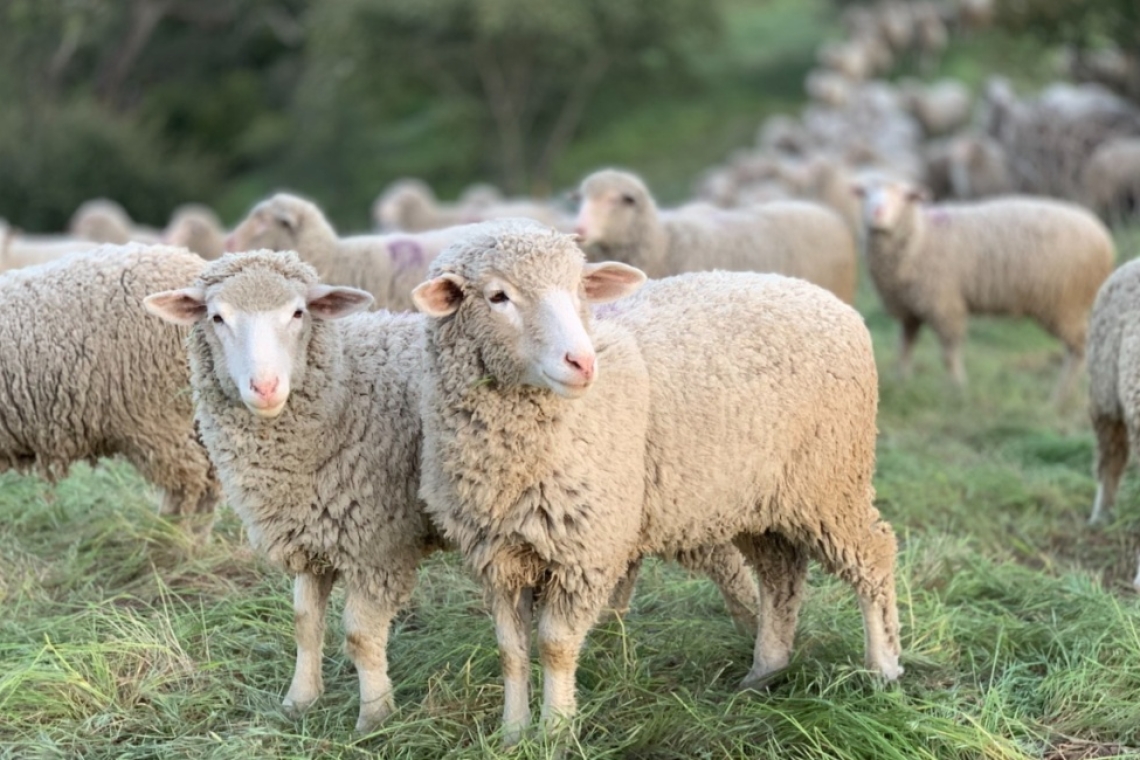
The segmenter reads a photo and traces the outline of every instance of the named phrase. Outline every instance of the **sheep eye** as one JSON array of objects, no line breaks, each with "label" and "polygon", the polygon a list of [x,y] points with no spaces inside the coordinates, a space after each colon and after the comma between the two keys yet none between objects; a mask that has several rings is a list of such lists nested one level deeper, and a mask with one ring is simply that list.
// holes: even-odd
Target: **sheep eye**
[{"label": "sheep eye", "polygon": [[632,195],[628,194],[622,194],[621,199],[622,203],[630,206],[635,205],[636,199]]},{"label": "sheep eye", "polygon": [[223,324],[224,320],[220,314],[214,314],[212,317],[212,321],[216,324]]},{"label": "sheep eye", "polygon": [[304,315],[304,311],[301,309],[297,309],[293,314],[293,319],[302,319]]},{"label": "sheep eye", "polygon": [[507,294],[503,291],[494,291],[488,298],[489,302],[496,304],[504,303],[510,300]]}]

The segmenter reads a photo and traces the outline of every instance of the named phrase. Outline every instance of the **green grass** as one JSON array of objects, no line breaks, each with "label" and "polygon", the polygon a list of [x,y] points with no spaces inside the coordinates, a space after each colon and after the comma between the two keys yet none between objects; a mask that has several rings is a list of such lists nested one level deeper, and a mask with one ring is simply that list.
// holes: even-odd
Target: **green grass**
[{"label": "green grass", "polygon": [[[970,388],[959,394],[940,367],[934,338],[925,335],[916,354],[916,376],[905,385],[894,378],[895,330],[864,281],[858,302],[873,333],[881,374],[878,502],[900,537],[898,580],[906,672],[899,684],[883,688],[862,667],[862,624],[850,589],[815,569],[799,630],[796,656],[786,676],[765,694],[738,694],[734,688],[750,664],[751,642],[735,631],[711,584],[668,565],[649,563],[627,621],[607,623],[591,633],[578,675],[582,710],[574,756],[597,758],[1047,758],[1140,757],[1140,599],[1130,588],[1140,536],[1140,477],[1129,476],[1111,524],[1093,529],[1085,524],[1095,487],[1091,474],[1093,444],[1081,398],[1058,411],[1047,400],[1061,360],[1059,346],[1030,323],[975,319],[966,354]],[[308,716],[291,721],[279,707],[294,661],[289,579],[252,555],[233,514],[224,510],[212,543],[197,550],[154,514],[154,497],[129,466],[111,461],[94,469],[82,466],[56,487],[9,473],[0,482],[0,758],[496,757],[501,691],[493,632],[477,589],[454,556],[438,556],[424,567],[412,606],[397,621],[390,651],[400,711],[382,730],[364,737],[351,733],[357,707],[354,670],[339,648],[340,626],[329,626],[325,695]],[[547,757],[553,749],[533,739],[511,756]],[[1134,230],[1119,235],[1126,256],[1134,255]]]}]

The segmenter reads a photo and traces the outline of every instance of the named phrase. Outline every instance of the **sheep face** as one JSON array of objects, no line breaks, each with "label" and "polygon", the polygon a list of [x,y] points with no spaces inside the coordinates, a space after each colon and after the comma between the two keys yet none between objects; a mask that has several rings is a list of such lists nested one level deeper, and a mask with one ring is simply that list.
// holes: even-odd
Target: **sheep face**
[{"label": "sheep face", "polygon": [[195,325],[203,331],[211,356],[216,378],[227,395],[241,402],[255,415],[265,418],[277,417],[284,409],[291,390],[303,381],[313,320],[336,320],[367,308],[372,302],[371,294],[350,288],[303,284],[264,270],[252,269],[238,274],[209,289],[194,288],[156,293],[143,301],[148,311],[176,324]]},{"label": "sheep face", "polygon": [[226,251],[245,251],[258,249],[281,250],[295,250],[307,217],[307,211],[300,201],[289,198],[276,197],[257,205],[250,214],[226,239]]},{"label": "sheep face", "polygon": [[863,224],[869,230],[879,232],[888,232],[896,228],[910,206],[924,198],[923,191],[903,182],[869,180],[856,184],[852,189],[861,199]]},{"label": "sheep face", "polygon": [[576,232],[586,249],[629,246],[633,243],[644,226],[643,219],[651,211],[652,201],[646,188],[634,177],[621,172],[606,170],[587,177],[582,183],[579,193],[581,199],[576,222]]},{"label": "sheep face", "polygon": [[[497,386],[528,386],[547,390],[566,398],[577,398],[588,391],[597,375],[596,354],[591,340],[588,304],[608,302],[635,291],[646,278],[639,270],[614,262],[585,265],[571,237],[553,234],[523,238],[499,238],[498,245],[443,266],[445,272],[415,288],[412,299],[419,310],[439,322],[438,329],[450,332],[456,340],[472,345],[480,361]],[[535,249],[536,239],[548,244]],[[524,249],[515,248],[513,244],[530,246]]]}]

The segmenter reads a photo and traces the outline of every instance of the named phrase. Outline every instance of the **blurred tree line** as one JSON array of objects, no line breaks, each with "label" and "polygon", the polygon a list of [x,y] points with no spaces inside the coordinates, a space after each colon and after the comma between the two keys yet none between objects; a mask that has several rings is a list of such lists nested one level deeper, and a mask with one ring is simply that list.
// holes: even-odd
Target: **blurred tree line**
[{"label": "blurred tree line", "polygon": [[207,201],[233,219],[258,197],[279,186],[311,194],[342,215],[338,222],[362,225],[371,200],[392,178],[419,175],[447,194],[476,179],[494,180],[512,192],[548,192],[555,167],[569,143],[584,131],[602,127],[632,103],[696,82],[699,57],[721,38],[721,14],[706,0],[266,0],[0,0],[0,216],[29,230],[59,230],[80,202],[99,195],[117,199],[140,221],[162,225],[173,205],[190,200]]}]

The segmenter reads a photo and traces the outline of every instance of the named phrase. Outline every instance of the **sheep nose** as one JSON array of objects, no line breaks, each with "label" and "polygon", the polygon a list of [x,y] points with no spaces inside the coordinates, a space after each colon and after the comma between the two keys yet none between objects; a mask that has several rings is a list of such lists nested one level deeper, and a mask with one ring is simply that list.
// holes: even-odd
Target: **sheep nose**
[{"label": "sheep nose", "polygon": [[268,399],[272,397],[279,385],[279,378],[275,377],[258,381],[250,379],[250,388],[259,397]]},{"label": "sheep nose", "polygon": [[564,358],[566,363],[582,376],[584,380],[588,381],[592,379],[595,371],[595,355],[591,353],[567,353]]}]

